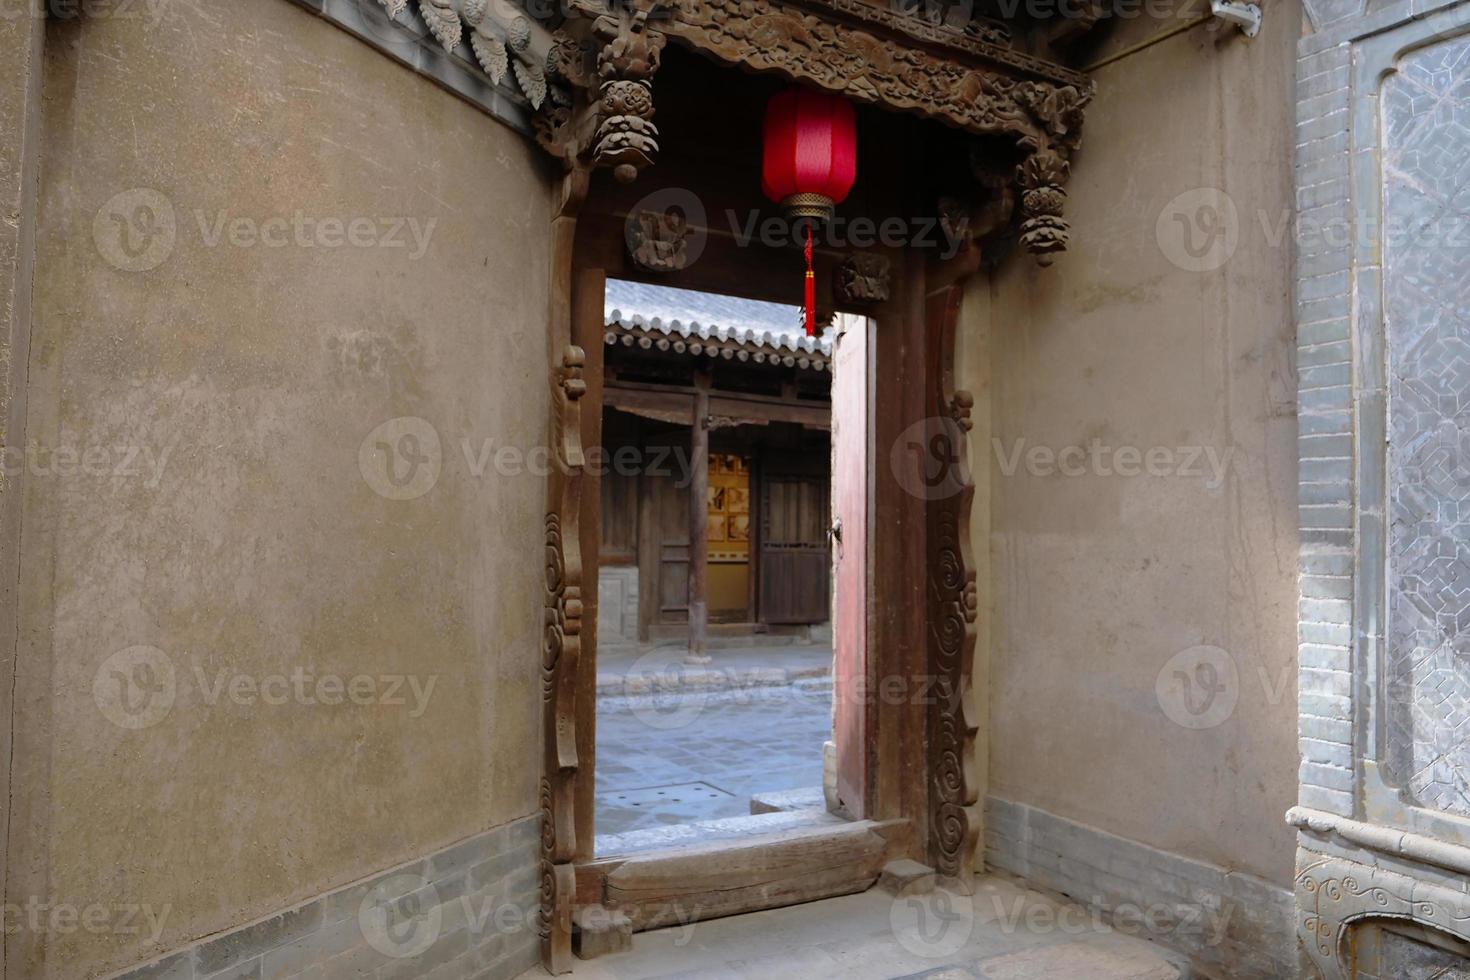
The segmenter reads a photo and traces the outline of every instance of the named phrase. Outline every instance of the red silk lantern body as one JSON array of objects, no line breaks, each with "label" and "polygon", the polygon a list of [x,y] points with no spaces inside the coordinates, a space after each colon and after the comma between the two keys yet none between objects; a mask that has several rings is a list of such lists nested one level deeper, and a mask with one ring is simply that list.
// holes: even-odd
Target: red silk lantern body
[{"label": "red silk lantern body", "polygon": [[857,160],[855,114],[852,104],[841,97],[794,86],[772,97],[766,111],[764,127],[763,191],[769,199],[786,207],[797,217],[824,219],[831,217],[833,206],[845,200],[855,181]]},{"label": "red silk lantern body", "polygon": [[812,222],[831,219],[836,204],[845,200],[855,182],[857,161],[855,114],[852,104],[840,97],[794,86],[770,98],[764,120],[762,186],[767,198],[782,205],[793,218],[806,220],[805,247],[806,270],[804,287],[805,327],[808,336],[816,335]]}]

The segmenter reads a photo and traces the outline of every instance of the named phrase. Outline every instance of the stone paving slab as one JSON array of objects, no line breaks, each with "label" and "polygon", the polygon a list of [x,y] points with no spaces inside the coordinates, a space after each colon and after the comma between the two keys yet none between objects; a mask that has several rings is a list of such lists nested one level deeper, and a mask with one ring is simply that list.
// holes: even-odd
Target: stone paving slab
[{"label": "stone paving slab", "polygon": [[773,977],[836,978],[851,980],[1188,980],[1189,965],[1155,944],[1108,929],[1079,908],[1028,890],[1010,879],[986,876],[976,879],[975,896],[963,896],[942,889],[928,896],[888,896],[878,891],[637,934],[631,951],[573,965],[572,980],[673,980],[677,978],[709,978],[713,980],[766,980]]},{"label": "stone paving slab", "polygon": [[[822,785],[822,746],[831,736],[831,690],[829,681],[819,678],[790,685],[701,692],[653,692],[641,696],[598,697],[595,825],[599,836],[749,814],[752,797],[761,793]],[[683,791],[702,782],[718,792]],[[659,788],[679,790],[663,794],[663,803],[641,802],[659,798]]]}]

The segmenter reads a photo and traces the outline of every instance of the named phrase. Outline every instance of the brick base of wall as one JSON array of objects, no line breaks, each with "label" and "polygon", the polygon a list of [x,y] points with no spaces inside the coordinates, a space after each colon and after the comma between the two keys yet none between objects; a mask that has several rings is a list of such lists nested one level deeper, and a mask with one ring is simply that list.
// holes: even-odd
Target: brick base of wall
[{"label": "brick base of wall", "polygon": [[1202,975],[1245,979],[1276,980],[1299,975],[1293,892],[1254,877],[1189,859],[1079,824],[1027,805],[990,796],[986,804],[986,860],[989,867],[1009,872],[1040,888],[1060,894],[1096,910],[1117,930],[1151,940],[1188,956]]},{"label": "brick base of wall", "polygon": [[115,975],[120,980],[249,980],[298,978],[358,977],[379,980],[509,980],[539,962],[538,939],[540,816],[534,816],[508,824],[241,928],[213,936],[152,963]]}]

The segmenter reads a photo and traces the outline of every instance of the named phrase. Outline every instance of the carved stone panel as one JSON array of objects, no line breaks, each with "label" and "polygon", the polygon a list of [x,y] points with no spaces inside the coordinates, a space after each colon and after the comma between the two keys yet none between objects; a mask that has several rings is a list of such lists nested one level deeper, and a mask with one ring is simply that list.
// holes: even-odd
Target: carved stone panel
[{"label": "carved stone panel", "polygon": [[1466,182],[1470,145],[1470,38],[1462,37],[1410,53],[1383,85],[1382,108],[1385,228],[1383,301],[1387,336],[1389,414],[1388,489],[1388,632],[1384,679],[1385,763],[1390,782],[1406,791],[1422,806],[1470,816],[1470,329],[1470,248],[1464,237],[1470,194]]},{"label": "carved stone panel", "polygon": [[1470,898],[1465,893],[1431,885],[1404,875],[1304,849],[1298,853],[1297,894],[1299,936],[1303,937],[1303,947],[1324,980],[1356,980],[1351,944],[1352,929],[1380,924],[1429,926],[1461,940],[1470,940]]}]

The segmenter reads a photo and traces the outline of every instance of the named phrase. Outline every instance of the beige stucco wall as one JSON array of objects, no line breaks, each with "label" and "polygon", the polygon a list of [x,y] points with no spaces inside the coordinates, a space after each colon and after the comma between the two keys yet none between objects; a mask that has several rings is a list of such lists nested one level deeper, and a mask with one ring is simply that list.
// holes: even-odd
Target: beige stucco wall
[{"label": "beige stucco wall", "polygon": [[[47,42],[45,133],[28,443],[79,455],[43,458],[26,477],[10,901],[147,906],[164,922],[159,936],[21,931],[9,937],[13,976],[74,978],[116,969],[537,810],[540,577],[544,479],[477,466],[484,441],[527,449],[545,443],[548,182],[541,162],[523,137],[285,0],[170,0],[161,19],[108,17],[52,25]],[[359,450],[377,425],[403,415],[426,419],[442,441],[438,482],[417,500],[387,499],[374,445],[360,468]],[[138,644],[156,648],[173,670],[176,693],[167,714],[136,730],[115,725],[99,704],[142,664],[108,658]],[[373,703],[308,703],[270,677],[374,677]],[[140,218],[139,203],[176,217],[172,247],[136,232],[124,248],[114,215]],[[273,705],[229,684],[266,683]],[[307,696],[346,700],[332,684]],[[407,676],[394,705],[393,676]]]},{"label": "beige stucco wall", "polygon": [[[976,549],[990,557],[990,792],[1156,847],[1289,885],[1294,843],[1281,818],[1295,797],[1296,474],[1290,232],[1283,227],[1291,203],[1292,61],[1300,8],[1272,2],[1260,38],[1197,27],[1102,68],[1070,186],[1071,251],[1048,270],[1014,254],[992,278],[973,282],[968,300],[987,321],[971,329],[989,345],[988,366],[966,357],[968,383],[989,395],[994,442],[977,437],[991,483],[990,533],[977,521]],[[1222,648],[1238,670],[1238,703],[1218,725],[1195,730],[1170,721],[1155,687],[1171,657],[1199,644]],[[1181,268],[1174,219],[1155,224],[1175,196],[1197,188],[1223,189],[1237,206],[1238,246],[1227,262],[1210,272]],[[1090,445],[1168,449],[1170,476],[1121,476],[1086,463],[1082,475],[1065,476],[1044,460],[1029,473],[1025,451]],[[1224,482],[1214,487],[1207,456],[1192,475],[1185,454],[1207,449],[1227,460]],[[1140,22],[1126,27],[1109,51],[1171,26]],[[1000,466],[1021,444],[1024,454],[1012,476]]]},{"label": "beige stucco wall", "polygon": [[[35,244],[35,204],[38,188],[41,105],[41,65],[45,22],[35,17],[0,17],[0,451],[13,445],[15,433],[24,428],[26,403],[24,381],[28,350]],[[8,468],[0,465],[0,833],[8,833],[12,732],[10,724],[14,671],[19,520],[22,498]],[[5,855],[0,853],[0,881],[5,877]],[[4,952],[0,949],[0,977],[6,974]]]}]

